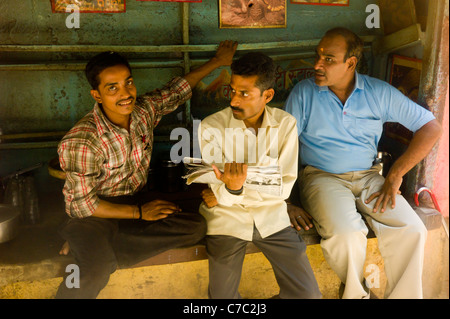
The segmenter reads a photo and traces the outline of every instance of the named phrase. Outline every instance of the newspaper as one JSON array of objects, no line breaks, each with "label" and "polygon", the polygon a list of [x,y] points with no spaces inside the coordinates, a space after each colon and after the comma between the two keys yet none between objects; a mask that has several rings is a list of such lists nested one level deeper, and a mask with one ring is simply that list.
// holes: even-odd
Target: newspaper
[{"label": "newspaper", "polygon": [[[247,173],[247,177],[244,185],[246,188],[277,196],[281,196],[282,192],[282,176],[280,166],[248,166]],[[187,170],[186,175],[183,176],[189,186],[192,183],[198,183],[217,184],[223,182],[216,178],[216,177],[212,167],[200,159],[196,158],[184,157],[183,162]]]}]

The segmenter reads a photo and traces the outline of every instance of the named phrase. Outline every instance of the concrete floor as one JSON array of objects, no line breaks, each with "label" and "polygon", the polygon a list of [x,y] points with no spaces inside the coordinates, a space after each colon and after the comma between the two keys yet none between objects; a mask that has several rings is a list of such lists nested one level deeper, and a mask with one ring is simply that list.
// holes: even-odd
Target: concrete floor
[{"label": "concrete floor", "polygon": [[57,233],[58,228],[66,218],[64,210],[64,204],[62,192],[56,191],[39,194],[40,222],[35,225],[21,225],[18,236],[14,239],[8,242],[0,244],[0,264],[21,264],[38,262],[42,260],[52,258],[58,256],[58,252],[63,242]]}]

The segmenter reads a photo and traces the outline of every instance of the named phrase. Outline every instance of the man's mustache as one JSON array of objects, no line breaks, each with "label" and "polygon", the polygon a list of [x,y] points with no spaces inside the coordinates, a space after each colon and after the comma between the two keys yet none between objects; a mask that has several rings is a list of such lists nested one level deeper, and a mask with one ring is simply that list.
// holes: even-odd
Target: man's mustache
[{"label": "man's mustache", "polygon": [[232,110],[242,112],[243,110],[237,107],[230,106],[230,107]]}]

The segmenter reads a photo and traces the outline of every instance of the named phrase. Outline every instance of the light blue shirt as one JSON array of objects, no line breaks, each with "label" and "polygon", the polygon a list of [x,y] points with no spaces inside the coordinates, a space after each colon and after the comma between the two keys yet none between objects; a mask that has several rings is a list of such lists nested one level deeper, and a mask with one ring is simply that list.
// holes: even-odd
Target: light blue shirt
[{"label": "light blue shirt", "polygon": [[415,132],[427,123],[435,118],[432,113],[409,99],[398,90],[384,81],[356,73],[356,83],[355,88],[344,105],[332,91],[326,86],[319,86],[315,84],[314,78],[309,78],[298,83],[291,92],[286,102],[285,110],[293,115],[297,120],[297,126],[299,134],[301,165],[310,165],[328,172],[338,174],[353,171],[366,170],[370,168],[377,154],[378,144],[382,134],[384,122],[398,122],[413,132]]}]

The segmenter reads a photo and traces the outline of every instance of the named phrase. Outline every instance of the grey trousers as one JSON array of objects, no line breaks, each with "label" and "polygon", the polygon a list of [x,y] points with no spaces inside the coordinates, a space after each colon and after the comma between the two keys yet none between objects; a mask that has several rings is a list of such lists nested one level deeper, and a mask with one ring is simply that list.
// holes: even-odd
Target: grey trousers
[{"label": "grey trousers", "polygon": [[[321,294],[313,272],[306,254],[306,244],[292,227],[288,227],[266,238],[262,238],[255,226],[252,241],[259,248],[272,265],[277,282],[280,288],[279,297],[283,299],[306,299],[321,298]],[[207,235],[206,244],[209,262],[209,297],[213,299],[237,299],[241,297],[238,290],[246,248],[248,242],[235,237],[222,235]]]},{"label": "grey trousers", "polygon": [[379,173],[381,166],[377,165],[366,171],[349,172],[342,174],[332,174],[310,166],[301,171],[299,175],[300,195],[303,206],[312,216],[317,230],[322,237],[321,246],[326,260],[345,285],[343,299],[357,299],[369,297],[369,292],[364,280],[364,265],[366,258],[367,235],[368,230],[360,215],[363,215],[376,235],[380,252],[384,260],[384,267],[387,278],[387,286],[385,292],[385,298],[399,299],[411,299],[422,298],[422,274],[424,258],[424,250],[427,234],[427,230],[422,221],[401,194],[396,196],[396,207],[392,209],[389,203],[384,213],[372,211],[376,200],[368,204],[364,201],[372,194],[380,190],[384,183],[384,179]]}]

